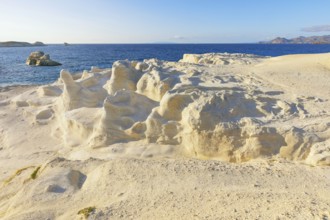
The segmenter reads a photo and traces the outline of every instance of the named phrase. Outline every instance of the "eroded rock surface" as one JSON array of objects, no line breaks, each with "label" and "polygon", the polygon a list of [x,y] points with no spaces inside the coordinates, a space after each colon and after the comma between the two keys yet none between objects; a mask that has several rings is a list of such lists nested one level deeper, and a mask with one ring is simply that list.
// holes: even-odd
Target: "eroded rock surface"
[{"label": "eroded rock surface", "polygon": [[[187,156],[201,158],[213,158],[233,162],[241,162],[262,157],[280,156],[290,160],[299,160],[315,165],[330,165],[329,145],[330,131],[328,126],[314,126],[314,119],[321,120],[325,123],[330,122],[329,113],[325,107],[327,102],[316,97],[307,98],[288,89],[262,79],[253,73],[255,68],[270,58],[252,55],[223,53],[223,54],[185,55],[180,62],[168,62],[152,59],[141,62],[131,61],[116,61],[111,69],[101,69],[94,67],[89,71],[72,75],[67,71],[63,70],[57,83],[39,88],[37,92],[19,96],[11,101],[18,107],[35,108],[32,112],[39,123],[48,123],[55,120],[54,129],[67,147],[81,147],[98,148],[107,147],[114,144],[141,141],[163,145],[174,145]],[[32,53],[31,58],[48,57],[42,53]],[[318,104],[320,108],[311,108]]]}]

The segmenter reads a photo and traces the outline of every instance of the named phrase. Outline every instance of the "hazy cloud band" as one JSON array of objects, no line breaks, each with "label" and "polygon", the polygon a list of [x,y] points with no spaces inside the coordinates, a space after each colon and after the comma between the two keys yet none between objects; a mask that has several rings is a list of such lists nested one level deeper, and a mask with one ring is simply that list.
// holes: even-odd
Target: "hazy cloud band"
[{"label": "hazy cloud band", "polygon": [[319,26],[314,26],[302,28],[301,31],[306,32],[330,32],[330,25],[321,25]]}]

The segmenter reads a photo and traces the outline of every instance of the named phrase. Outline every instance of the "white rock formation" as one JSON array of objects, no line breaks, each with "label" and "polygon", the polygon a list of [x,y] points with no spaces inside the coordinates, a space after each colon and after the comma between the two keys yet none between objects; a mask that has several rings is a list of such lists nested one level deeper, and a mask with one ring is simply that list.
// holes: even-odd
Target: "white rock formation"
[{"label": "white rock formation", "polygon": [[245,65],[257,62],[261,60],[266,57],[263,57],[251,54],[247,54],[231,53],[233,54],[227,53],[221,53],[223,54],[217,53],[211,53],[207,54],[184,54],[183,59],[179,62],[184,62],[198,64],[203,64],[220,65],[241,64]]},{"label": "white rock formation", "polygon": [[[188,156],[200,158],[214,158],[234,162],[241,162],[262,157],[280,156],[292,160],[300,160],[315,165],[329,165],[329,126],[317,127],[308,118],[321,118],[329,121],[327,110],[318,98],[307,98],[283,86],[274,85],[254,74],[254,71],[261,71],[264,62],[270,62],[269,58],[252,55],[223,53],[225,54],[185,55],[180,62],[166,62],[153,59],[142,62],[118,61],[114,63],[112,69],[103,70],[96,67],[82,73],[71,75],[68,71],[62,70],[60,78],[56,84],[40,87],[37,92],[37,98],[32,98],[34,93],[19,96],[11,101],[19,107],[36,106],[37,110],[29,111],[34,114],[37,122],[46,124],[53,120],[57,136],[63,138],[63,143],[67,146],[87,146],[91,148],[107,147],[114,144],[143,140],[149,143],[176,145]],[[288,60],[286,64],[289,68],[294,61]],[[300,74],[309,74],[301,68]],[[317,104],[320,108],[312,107]]]},{"label": "white rock formation", "polygon": [[158,104],[151,100],[146,97],[129,90],[118,90],[114,95],[110,95],[106,98],[104,102],[100,121],[95,127],[94,132],[91,143],[91,147],[104,147],[114,143],[121,142],[125,142],[135,140],[139,140],[145,137],[144,134],[146,128],[144,122],[150,113],[153,108]]},{"label": "white rock formation", "polygon": [[203,55],[185,55],[181,62],[169,62],[152,59],[141,62],[120,61],[115,62],[112,69],[101,69],[96,67],[74,74],[62,70],[58,81],[50,85],[8,88],[0,91],[0,220],[25,219],[82,219],[81,210],[91,210],[89,219],[154,219],[215,219],[221,216],[225,219],[329,219],[330,189],[329,179],[330,169],[330,54],[284,56],[271,58],[240,54],[207,54]]},{"label": "white rock formation", "polygon": [[114,95],[115,93],[116,92],[123,89],[135,91],[136,89],[136,84],[142,74],[139,70],[135,69],[136,62],[122,61],[118,61],[113,64],[112,71],[112,76],[108,82],[106,86],[107,90],[110,95]]}]

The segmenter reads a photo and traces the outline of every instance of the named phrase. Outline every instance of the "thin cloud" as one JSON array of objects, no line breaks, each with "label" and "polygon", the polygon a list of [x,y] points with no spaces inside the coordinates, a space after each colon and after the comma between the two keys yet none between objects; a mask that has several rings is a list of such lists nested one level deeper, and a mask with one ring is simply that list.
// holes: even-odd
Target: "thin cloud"
[{"label": "thin cloud", "polygon": [[330,32],[330,25],[321,25],[319,26],[314,26],[302,28],[301,31],[306,32]]},{"label": "thin cloud", "polygon": [[185,38],[185,37],[177,35],[173,36],[173,39],[180,40],[184,40]]}]

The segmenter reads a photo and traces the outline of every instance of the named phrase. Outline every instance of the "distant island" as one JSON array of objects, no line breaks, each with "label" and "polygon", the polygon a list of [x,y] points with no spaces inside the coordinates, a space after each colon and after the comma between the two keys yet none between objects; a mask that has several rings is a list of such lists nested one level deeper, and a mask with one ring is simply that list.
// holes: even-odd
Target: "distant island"
[{"label": "distant island", "polygon": [[43,46],[48,46],[42,42],[36,41],[38,42],[33,43],[23,42],[12,41],[8,41],[6,42],[0,42],[0,47],[26,47]]},{"label": "distant island", "polygon": [[306,37],[302,36],[295,38],[290,39],[279,37],[269,41],[262,41],[258,43],[265,44],[330,44],[330,35],[326,35],[324,36],[316,36]]}]

